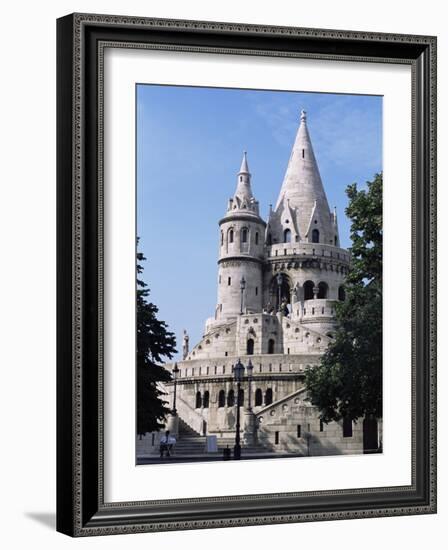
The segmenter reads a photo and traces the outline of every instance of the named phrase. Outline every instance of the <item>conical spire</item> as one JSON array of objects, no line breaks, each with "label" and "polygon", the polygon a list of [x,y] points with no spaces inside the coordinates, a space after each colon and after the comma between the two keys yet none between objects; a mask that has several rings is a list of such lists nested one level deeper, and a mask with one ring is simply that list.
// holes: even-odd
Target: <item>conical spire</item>
[{"label": "conical spire", "polygon": [[243,153],[243,157],[240,169],[239,174],[248,174],[250,175],[247,159],[247,153],[245,150]]},{"label": "conical spire", "polygon": [[334,241],[334,231],[330,211],[312,146],[307,124],[306,112],[302,109],[300,117],[300,125],[295,140],[279,196],[274,212],[281,218],[288,202],[289,208],[297,212],[297,226],[300,240],[310,241],[312,228],[318,229],[320,236],[319,242],[324,242],[332,245]]},{"label": "conical spire", "polygon": [[233,197],[229,201],[226,216],[243,212],[249,214],[259,216],[259,206],[253,195],[251,187],[251,175],[249,170],[246,151],[244,151],[240,169],[237,175],[237,186]]}]

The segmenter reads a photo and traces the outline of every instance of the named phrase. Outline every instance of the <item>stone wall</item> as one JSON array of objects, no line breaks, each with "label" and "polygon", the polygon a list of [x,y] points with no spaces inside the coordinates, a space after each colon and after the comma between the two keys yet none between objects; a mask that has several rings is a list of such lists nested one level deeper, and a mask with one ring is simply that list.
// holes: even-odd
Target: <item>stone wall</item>
[{"label": "stone wall", "polygon": [[363,437],[362,420],[351,424],[351,431],[344,432],[342,421],[325,424],[319,418],[319,411],[308,402],[304,390],[300,390],[268,406],[256,411],[257,440],[265,446],[276,452],[286,452],[297,453],[308,456],[343,454],[354,454],[363,452]]}]

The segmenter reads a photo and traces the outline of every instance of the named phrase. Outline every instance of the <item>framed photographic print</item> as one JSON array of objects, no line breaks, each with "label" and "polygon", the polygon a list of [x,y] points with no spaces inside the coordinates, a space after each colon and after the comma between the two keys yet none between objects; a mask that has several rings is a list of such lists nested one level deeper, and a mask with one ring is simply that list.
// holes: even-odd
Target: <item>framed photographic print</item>
[{"label": "framed photographic print", "polygon": [[75,536],[430,513],[436,512],[435,363],[436,38],[431,37],[79,14],[58,19],[58,531]]}]

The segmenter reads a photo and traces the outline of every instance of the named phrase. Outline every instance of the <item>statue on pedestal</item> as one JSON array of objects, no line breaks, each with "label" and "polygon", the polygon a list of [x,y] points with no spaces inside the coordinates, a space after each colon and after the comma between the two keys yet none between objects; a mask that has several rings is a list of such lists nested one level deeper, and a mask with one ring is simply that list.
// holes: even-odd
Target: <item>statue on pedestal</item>
[{"label": "statue on pedestal", "polygon": [[183,360],[185,360],[189,352],[189,337],[186,330],[184,328],[183,333],[183,343],[182,347],[183,355]]}]

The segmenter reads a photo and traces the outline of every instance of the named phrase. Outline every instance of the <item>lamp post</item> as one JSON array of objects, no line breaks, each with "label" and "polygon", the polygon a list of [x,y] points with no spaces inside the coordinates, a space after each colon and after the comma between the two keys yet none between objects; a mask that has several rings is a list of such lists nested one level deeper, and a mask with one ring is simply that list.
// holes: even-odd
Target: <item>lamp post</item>
[{"label": "lamp post", "polygon": [[244,314],[243,313],[243,303],[244,291],[246,286],[246,282],[243,275],[240,281],[241,300],[240,307],[240,315]]},{"label": "lamp post", "polygon": [[177,362],[176,362],[172,371],[173,375],[174,383],[174,389],[173,402],[172,415],[175,416],[177,415],[176,404],[177,383],[177,374],[178,374],[180,370],[178,367]]},{"label": "lamp post", "polygon": [[283,278],[281,273],[278,273],[276,277],[277,281],[278,289],[278,311],[282,310],[281,309],[281,289]]},{"label": "lamp post", "polygon": [[238,362],[234,365],[234,379],[237,384],[237,395],[236,404],[237,408],[236,421],[236,432],[235,436],[234,457],[235,460],[239,460],[241,457],[240,430],[240,395],[241,383],[244,375],[245,367],[238,358]]}]

